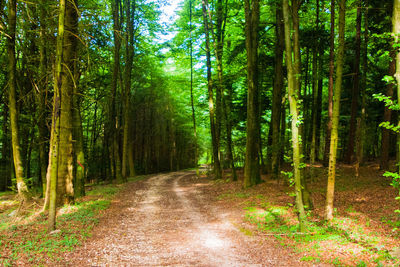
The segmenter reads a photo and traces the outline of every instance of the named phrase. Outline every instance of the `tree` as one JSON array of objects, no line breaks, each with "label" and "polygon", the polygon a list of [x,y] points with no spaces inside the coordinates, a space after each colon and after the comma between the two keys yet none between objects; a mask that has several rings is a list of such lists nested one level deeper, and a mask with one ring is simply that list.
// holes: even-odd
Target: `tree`
[{"label": "tree", "polygon": [[19,135],[18,123],[17,96],[16,67],[15,46],[16,24],[17,2],[16,0],[10,0],[8,3],[8,36],[7,41],[8,63],[8,76],[9,84],[8,82],[9,94],[9,105],[10,119],[12,139],[12,146],[14,167],[18,193],[23,205],[29,198],[29,193],[28,188],[23,178],[24,172],[22,164],[22,160],[20,152]]},{"label": "tree", "polygon": [[118,183],[122,183],[121,162],[120,163],[119,146],[118,140],[119,134],[119,127],[117,114],[116,107],[117,86],[120,67],[121,30],[121,17],[120,19],[121,5],[120,0],[112,1],[113,27],[114,50],[113,52],[114,58],[112,74],[111,87],[111,101],[109,124],[110,122],[109,131],[109,135],[111,147],[110,148],[110,159],[111,175],[115,178]]},{"label": "tree", "polygon": [[[127,28],[125,44],[126,52],[125,77],[124,94],[125,102],[124,100],[123,115],[124,118],[123,123],[123,133],[122,156],[122,176],[125,181],[127,181],[128,160],[129,138],[129,132],[130,126],[129,122],[130,118],[130,106],[131,90],[132,68],[134,53],[134,27],[133,27],[135,19],[136,4],[136,0],[133,0],[132,4],[130,0],[125,0],[124,4],[125,8],[126,28]],[[130,169],[130,176],[136,175],[134,169]]]},{"label": "tree", "polygon": [[222,178],[222,174],[221,169],[219,157],[219,148],[218,141],[216,124],[215,119],[215,111],[213,93],[213,81],[211,71],[211,56],[210,43],[210,39],[209,32],[210,34],[208,15],[208,0],[202,0],[202,7],[204,28],[206,41],[205,46],[207,64],[207,73],[208,95],[209,111],[211,131],[214,168],[215,179],[219,179]]},{"label": "tree", "polygon": [[354,159],[354,152],[356,137],[356,130],[357,126],[356,119],[358,116],[358,107],[360,88],[360,69],[361,47],[361,28],[362,12],[361,14],[362,9],[361,0],[358,0],[357,7],[356,28],[355,49],[355,57],[353,69],[354,76],[353,77],[352,99],[351,108],[351,115],[350,122],[349,135],[347,149],[345,159],[346,163],[352,163]]},{"label": "tree", "polygon": [[328,120],[326,129],[325,142],[324,157],[323,162],[324,166],[328,166],[329,162],[329,156],[330,142],[332,126],[333,97],[334,75],[334,62],[335,54],[334,56],[335,48],[335,6],[336,0],[331,0],[331,14],[330,37],[329,68],[329,75],[328,98]]},{"label": "tree", "polygon": [[337,57],[336,74],[335,85],[333,93],[332,121],[332,127],[330,141],[329,166],[328,169],[328,179],[326,199],[325,219],[329,221],[333,219],[333,210],[334,190],[335,186],[336,166],[337,155],[338,137],[339,117],[341,93],[342,80],[344,60],[345,38],[344,39],[345,31],[345,17],[346,9],[345,0],[340,0],[339,5],[339,26],[338,49]]},{"label": "tree", "polygon": [[244,188],[253,186],[261,181],[259,165],[259,133],[260,129],[259,110],[259,99],[258,76],[258,31],[260,16],[260,4],[259,0],[245,0],[244,4],[245,8],[245,30],[246,40],[247,62],[247,113],[246,136],[246,155],[244,173],[244,180],[243,184]]},{"label": "tree", "polygon": [[60,0],[59,5],[59,20],[56,51],[55,77],[54,84],[54,96],[51,138],[51,149],[49,161],[48,176],[49,176],[48,183],[50,196],[49,221],[48,227],[49,231],[55,230],[56,209],[58,205],[73,203],[74,199],[73,174],[73,155],[72,132],[72,99],[73,89],[76,84],[74,73],[75,73],[75,67],[77,43],[78,6],[76,1],[70,1]]},{"label": "tree", "polygon": [[[312,116],[311,136],[310,161],[311,165],[315,164],[316,159],[317,155],[317,144],[318,126],[317,128],[318,123],[317,118],[318,120],[318,112],[319,102],[318,104],[319,93],[318,86],[320,78],[319,68],[318,64],[320,63],[317,57],[322,57],[322,55],[318,55],[318,52],[321,51],[319,45],[320,47],[320,41],[321,40],[317,39],[313,46],[312,57],[313,57],[312,62],[312,70],[313,74],[312,81],[313,79],[312,86],[312,91],[313,89],[312,96],[313,100],[312,107]],[[320,25],[319,18],[319,0],[316,0],[316,16],[315,27],[318,34],[319,32]]]},{"label": "tree", "polygon": [[271,167],[269,168],[272,173],[273,178],[277,179],[279,175],[279,171],[280,159],[279,155],[281,151],[281,143],[279,134],[283,134],[280,131],[280,126],[282,103],[282,92],[284,83],[283,78],[283,64],[284,40],[284,27],[282,9],[282,1],[276,1],[276,39],[277,41],[275,45],[275,70],[273,92],[271,122],[272,134],[270,159],[269,164]]},{"label": "tree", "polygon": [[62,60],[63,44],[65,25],[65,0],[59,0],[58,23],[58,29],[56,51],[56,56],[54,82],[53,110],[52,115],[51,137],[50,141],[49,164],[47,174],[47,182],[46,199],[44,207],[45,208],[48,201],[49,209],[48,230],[53,231],[56,226],[57,193],[58,166],[60,134],[60,112],[61,82]]},{"label": "tree", "polygon": [[192,0],[189,0],[189,23],[190,31],[189,35],[190,41],[189,47],[190,53],[190,92],[191,106],[192,114],[193,128],[193,132],[195,140],[195,161],[196,173],[197,177],[199,175],[198,162],[198,158],[197,137],[196,116],[195,110],[193,92],[193,41],[192,36],[193,32],[192,17]]},{"label": "tree", "polygon": [[[399,43],[400,27],[400,0],[394,0],[393,10],[392,21],[393,32],[394,42],[396,45]],[[397,92],[397,103],[400,103],[400,54],[399,50],[396,51],[395,62],[395,72],[394,76],[396,80]],[[400,135],[398,132],[397,137],[397,147],[398,145],[397,151],[400,151]],[[398,122],[398,128],[400,125],[400,119]],[[399,170],[399,174],[400,172],[400,166],[398,166]]]},{"label": "tree", "polygon": [[296,41],[292,45],[291,33],[292,29],[290,24],[289,5],[288,0],[283,0],[283,12],[284,24],[286,56],[286,60],[287,72],[289,105],[290,109],[292,137],[293,157],[293,173],[295,185],[296,203],[296,207],[299,217],[300,231],[304,231],[305,227],[306,219],[303,201],[303,193],[301,181],[302,181],[301,162],[301,153],[300,134],[299,127],[301,122],[299,120],[299,108],[298,104],[299,92],[299,87],[296,87],[296,75],[299,75],[298,70],[296,67],[296,54],[292,51],[296,49]]}]

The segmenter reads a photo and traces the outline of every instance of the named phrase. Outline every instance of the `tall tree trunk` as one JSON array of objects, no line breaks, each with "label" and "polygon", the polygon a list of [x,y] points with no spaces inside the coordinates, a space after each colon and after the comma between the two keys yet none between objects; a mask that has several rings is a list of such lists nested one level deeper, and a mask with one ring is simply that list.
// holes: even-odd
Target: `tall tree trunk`
[{"label": "tall tree trunk", "polygon": [[359,87],[360,73],[360,66],[361,44],[361,19],[362,14],[361,11],[362,9],[361,0],[358,0],[357,7],[356,27],[355,50],[355,57],[353,71],[354,74],[353,79],[352,97],[351,110],[350,126],[349,131],[349,136],[345,158],[345,162],[350,163],[354,162],[354,153],[355,143],[357,124],[356,119],[358,116]]},{"label": "tall tree trunk", "polygon": [[334,191],[335,187],[336,165],[336,161],[338,141],[338,131],[340,111],[340,103],[341,93],[342,79],[344,60],[345,38],[345,15],[346,11],[345,0],[340,0],[339,5],[339,29],[338,46],[336,73],[335,85],[333,97],[332,125],[330,144],[329,162],[327,191],[326,200],[325,219],[329,221],[333,219],[333,211]]},{"label": "tall tree trunk", "polygon": [[335,5],[336,1],[335,0],[331,0],[331,18],[330,41],[330,52],[329,71],[329,75],[328,98],[328,119],[325,140],[324,157],[323,162],[324,166],[328,166],[329,162],[330,140],[331,136],[332,124],[333,102],[333,97],[334,75],[334,67],[335,61],[334,63],[335,41],[335,9],[336,9]]},{"label": "tall tree trunk", "polygon": [[213,34],[215,55],[217,66],[217,73],[218,81],[216,89],[216,117],[217,141],[219,154],[220,156],[220,145],[222,126],[223,114],[223,110],[224,86],[223,63],[222,61],[224,49],[225,26],[226,24],[226,12],[224,12],[223,4],[223,0],[217,0],[216,5],[216,16],[217,14],[216,23],[216,30],[214,33],[211,12],[209,12],[210,22],[211,26],[211,30]]},{"label": "tall tree trunk", "polygon": [[[296,87],[296,53],[293,53],[291,36],[292,27],[291,29],[289,6],[288,0],[283,0],[283,7],[284,27],[285,37],[286,59],[286,63],[288,75],[288,92],[291,118],[292,120],[291,124],[292,134],[293,161],[296,201],[296,207],[299,217],[300,231],[304,231],[305,227],[306,219],[303,201],[301,178],[302,173],[300,164],[301,162],[301,149],[300,145],[299,122],[298,118],[299,114],[298,105],[299,91],[299,87]],[[296,43],[293,41],[293,46],[296,47]]]},{"label": "tall tree trunk", "polygon": [[66,2],[65,17],[65,28],[63,52],[62,62],[61,83],[60,124],[60,135],[59,150],[63,152],[59,154],[58,162],[57,201],[59,205],[72,203],[74,199],[73,172],[73,161],[72,122],[72,115],[73,91],[76,84],[74,73],[75,73],[75,65],[77,53],[76,54],[77,44],[78,14],[78,7],[77,0]]},{"label": "tall tree trunk", "polygon": [[221,168],[219,158],[219,153],[215,119],[215,111],[213,95],[213,82],[211,74],[211,59],[209,30],[208,13],[207,15],[208,5],[208,0],[202,0],[202,7],[204,24],[204,28],[206,39],[206,45],[207,71],[208,91],[208,95],[209,111],[211,131],[214,166],[215,179],[219,179],[222,178]]},{"label": "tall tree trunk", "polygon": [[369,5],[368,0],[364,0],[364,9],[365,7],[364,16],[364,42],[362,48],[362,58],[361,56],[362,64],[362,74],[360,83],[361,89],[361,108],[360,121],[359,132],[358,130],[359,135],[357,139],[358,141],[356,149],[357,151],[357,164],[363,164],[364,159],[363,157],[364,153],[364,149],[365,131],[366,125],[365,121],[366,115],[366,92],[367,84],[368,62],[368,52],[369,32],[368,15],[368,11]]},{"label": "tall tree trunk", "polygon": [[[300,33],[299,24],[300,26],[299,16],[300,6],[302,2],[299,0],[293,0],[291,9],[292,13],[293,31],[293,47],[292,49],[293,53],[294,85],[294,90],[298,95],[298,99],[301,99],[301,65],[300,42]],[[303,202],[305,207],[310,208],[312,207],[312,201],[311,203],[310,193],[308,189],[305,177],[306,176],[302,174],[303,170],[300,166],[299,172],[301,172],[300,177]],[[302,162],[304,148],[302,142],[300,142],[301,138],[300,136],[303,131],[304,125],[299,122],[299,155],[300,165]],[[301,114],[298,106],[297,105],[297,117]],[[306,136],[302,139],[305,140]]]},{"label": "tall tree trunk", "polygon": [[319,74],[318,87],[317,108],[317,113],[316,134],[316,160],[320,160],[319,156],[321,151],[321,139],[320,141],[321,135],[321,129],[322,109],[322,102],[323,82],[323,62],[324,56],[323,58],[324,52],[324,47],[320,45],[319,58],[319,62],[318,64],[319,68],[318,72]]},{"label": "tall tree trunk", "polygon": [[[320,68],[319,69],[318,62],[319,64],[318,56],[320,57],[323,55],[318,55],[318,51],[320,51],[319,44],[320,40],[316,40],[313,47],[313,57],[312,66],[313,78],[312,91],[313,89],[312,96],[313,96],[312,119],[311,135],[310,160],[311,165],[314,165],[315,163],[317,151],[317,128],[318,106],[318,102],[319,92],[318,88],[319,78],[320,73],[318,72]],[[316,0],[316,18],[315,27],[318,32],[320,26],[319,23],[319,0]]]},{"label": "tall tree trunk", "polygon": [[190,88],[191,108],[192,112],[193,130],[195,146],[195,157],[194,161],[196,170],[196,175],[198,176],[199,175],[198,162],[198,142],[197,135],[196,120],[196,116],[194,103],[193,88],[193,46],[192,33],[193,29],[192,20],[192,0],[189,0],[189,16],[190,36]]},{"label": "tall tree trunk", "polygon": [[9,102],[10,122],[11,126],[13,159],[18,193],[22,204],[29,199],[29,194],[27,185],[25,183],[23,176],[24,173],[20,151],[19,137],[18,120],[18,112],[16,103],[17,101],[17,96],[16,92],[17,88],[16,77],[16,67],[15,44],[16,26],[16,22],[17,0],[8,0],[8,36],[7,40],[8,62]]},{"label": "tall tree trunk", "polygon": [[[388,169],[389,165],[390,140],[390,136],[391,130],[387,129],[383,127],[382,132],[381,150],[380,165],[380,169],[384,170]],[[394,49],[393,48],[390,52],[389,73],[390,77],[394,75],[396,70],[396,53]],[[386,122],[390,122],[391,120],[392,114],[392,110],[388,107],[385,106],[384,109],[383,121]],[[386,96],[393,98],[394,92],[394,85],[393,83],[389,83],[386,87]]]},{"label": "tall tree trunk", "polygon": [[260,5],[259,0],[248,0],[244,0],[245,8],[245,29],[246,39],[247,61],[247,85],[248,89],[247,98],[247,114],[246,147],[246,155],[244,173],[244,182],[243,187],[245,188],[253,186],[261,181],[260,175],[259,158],[259,128],[260,130],[259,121],[259,99],[258,76],[258,31],[260,16]]},{"label": "tall tree trunk", "polygon": [[47,48],[46,44],[47,38],[47,14],[46,10],[47,4],[47,0],[41,0],[40,5],[40,29],[39,34],[40,38],[39,49],[40,56],[39,63],[39,79],[38,83],[39,87],[36,93],[37,115],[38,134],[40,170],[40,175],[42,183],[43,191],[43,196],[45,196],[46,188],[46,174],[48,162],[48,136],[49,134],[46,125],[46,96],[48,80],[47,75]]},{"label": "tall tree trunk", "polygon": [[66,8],[65,4],[65,0],[59,0],[58,23],[58,30],[56,48],[56,55],[54,79],[54,88],[53,105],[52,120],[50,144],[49,161],[47,176],[47,182],[46,199],[44,207],[45,210],[49,204],[48,231],[53,231],[56,226],[57,189],[57,181],[59,152],[60,132],[60,105],[62,79],[61,78],[62,66],[63,48],[65,25],[65,12]]},{"label": "tall tree trunk", "polygon": [[[83,132],[81,110],[80,112],[81,106],[80,91],[78,86],[74,86],[73,91],[72,124],[73,128],[74,148],[74,163],[75,193],[75,197],[81,197],[85,195],[86,166],[85,157]],[[75,80],[78,80],[80,75],[77,73],[75,76]],[[91,134],[94,135],[94,133]]]},{"label": "tall tree trunk", "polygon": [[121,165],[119,153],[119,146],[118,142],[119,134],[119,128],[116,106],[117,86],[119,74],[120,66],[120,57],[121,39],[120,35],[121,27],[121,22],[120,18],[121,6],[120,0],[112,1],[113,25],[114,48],[113,55],[114,56],[113,69],[111,85],[111,96],[110,119],[109,117],[110,125],[109,129],[110,135],[110,143],[112,147],[110,152],[110,165],[112,174],[116,176],[115,177],[117,183],[122,183]]},{"label": "tall tree trunk", "polygon": [[[394,39],[394,43],[397,44],[399,40],[400,28],[400,0],[394,0],[393,10],[392,21],[393,33]],[[397,102],[400,103],[400,53],[398,50],[396,53],[396,68],[394,76],[396,80],[397,84]],[[397,136],[397,150],[400,151],[400,133],[398,133]],[[398,118],[398,128],[400,125],[400,118]],[[399,170],[399,174],[400,172],[400,166],[398,166]]]},{"label": "tall tree trunk", "polygon": [[233,181],[237,181],[237,176],[234,158],[233,154],[232,133],[231,113],[232,99],[232,93],[233,89],[231,83],[228,87],[227,94],[223,99],[224,107],[224,112],[226,125],[227,149],[227,158],[229,162],[232,172],[232,179]]},{"label": "tall tree trunk", "polygon": [[280,160],[279,155],[281,150],[280,133],[280,126],[282,103],[282,91],[284,82],[283,79],[283,66],[284,38],[284,27],[282,9],[282,2],[278,1],[276,4],[276,39],[277,41],[275,47],[275,70],[273,92],[272,106],[271,123],[272,134],[270,159],[268,163],[270,167],[268,168],[272,173],[272,179],[279,179],[279,172]]},{"label": "tall tree trunk", "polygon": [[[295,61],[296,55],[293,51],[292,47],[291,32],[292,31],[290,23],[289,6],[288,0],[283,0],[283,15],[285,26],[285,37],[286,59],[286,65],[288,73],[288,90],[290,110],[290,114],[292,118],[292,135],[293,157],[293,168],[295,185],[296,201],[296,208],[299,215],[300,231],[304,231],[306,218],[304,208],[301,184],[301,171],[300,169],[301,157],[299,123],[298,117],[299,115],[298,107],[299,87],[296,87],[296,67]],[[296,46],[295,42],[293,46]]]},{"label": "tall tree trunk", "polygon": [[[2,117],[3,121],[2,126],[2,137],[1,141],[2,145],[1,156],[0,166],[2,167],[3,173],[2,171],[2,176],[0,179],[0,191],[6,191],[11,184],[9,181],[11,180],[10,165],[9,160],[10,151],[9,149],[10,147],[8,135],[8,108],[6,104],[7,100],[7,97],[4,97],[4,104],[2,107]],[[3,100],[3,96],[1,96],[0,100]]]},{"label": "tall tree trunk", "polygon": [[[134,28],[133,26],[135,18],[136,0],[131,4],[131,0],[125,0],[124,2],[126,10],[126,23],[127,27],[126,40],[126,60],[124,77],[125,81],[124,89],[125,89],[124,97],[125,97],[123,113],[123,133],[122,156],[122,176],[125,182],[127,181],[128,173],[128,163],[129,137],[130,119],[131,85],[132,69],[134,53]],[[135,170],[129,170],[131,176],[135,176]]]}]

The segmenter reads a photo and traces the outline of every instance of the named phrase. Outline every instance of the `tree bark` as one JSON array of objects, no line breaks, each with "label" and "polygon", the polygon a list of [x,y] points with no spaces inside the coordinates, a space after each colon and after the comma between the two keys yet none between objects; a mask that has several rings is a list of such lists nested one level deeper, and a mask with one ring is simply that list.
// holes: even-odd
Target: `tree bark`
[{"label": "tree bark", "polygon": [[210,42],[209,31],[210,33],[209,24],[207,11],[208,9],[208,0],[202,0],[202,5],[204,29],[205,33],[206,41],[207,74],[208,88],[208,95],[209,111],[211,131],[214,168],[215,179],[221,179],[222,175],[220,163],[219,158],[219,153],[217,136],[217,132],[215,120],[215,111],[213,95],[213,82],[211,74],[211,61]]},{"label": "tree bark", "polygon": [[57,181],[59,152],[60,132],[60,108],[61,88],[62,82],[61,78],[62,66],[63,48],[65,25],[65,13],[66,7],[65,0],[59,0],[58,23],[58,30],[56,48],[56,56],[54,80],[54,85],[53,108],[52,117],[51,136],[50,143],[49,162],[47,174],[47,182],[46,199],[44,207],[45,210],[49,204],[48,232],[55,230],[56,224],[57,193]]},{"label": "tree bark", "polygon": [[365,122],[366,114],[366,93],[367,83],[368,61],[368,52],[369,32],[368,15],[368,11],[369,5],[368,0],[364,0],[364,41],[362,49],[362,58],[361,56],[362,64],[362,74],[360,82],[361,104],[361,113],[359,118],[360,124],[358,133],[356,151],[357,149],[357,165],[363,164],[364,160],[364,152],[365,130],[366,126]]},{"label": "tree bark", "polygon": [[[72,120],[74,144],[74,163],[75,197],[81,197],[85,195],[85,183],[86,177],[87,167],[85,159],[84,144],[83,129],[82,125],[81,106],[81,93],[78,86],[74,86],[73,91],[73,95]],[[75,73],[76,71],[75,80],[77,81],[80,75],[77,70],[75,65]],[[77,58],[76,52],[74,57]],[[76,59],[75,63],[78,61]],[[91,134],[94,135],[94,133]]]},{"label": "tree bark", "polygon": [[278,1],[276,4],[276,39],[277,41],[275,47],[275,70],[273,92],[272,107],[271,122],[272,134],[270,159],[268,163],[271,168],[268,168],[272,175],[272,179],[279,179],[279,173],[280,161],[279,154],[281,150],[280,133],[280,126],[282,103],[282,91],[284,82],[283,77],[283,66],[284,38],[284,27],[282,9],[282,2]]},{"label": "tree bark", "polygon": [[[318,106],[318,102],[319,92],[318,88],[319,76],[320,76],[318,63],[319,63],[318,57],[323,56],[318,54],[320,43],[319,39],[315,41],[313,48],[313,58],[312,65],[313,79],[312,90],[313,90],[312,94],[313,98],[312,119],[311,136],[310,157],[310,161],[311,165],[315,165],[317,150],[317,128]],[[315,27],[318,32],[319,28],[319,0],[316,0],[316,18]]]},{"label": "tree bark", "polygon": [[[393,35],[394,39],[394,43],[397,44],[399,40],[400,28],[400,0],[394,0],[393,12],[392,19]],[[397,103],[400,103],[400,53],[398,50],[396,53],[396,61],[395,67],[396,65],[395,72],[394,77],[395,77],[397,84],[396,90],[397,92]],[[400,133],[397,133],[397,151],[400,151]],[[400,116],[398,119],[398,127],[400,127]],[[399,174],[400,172],[400,166],[398,166],[399,170]]]},{"label": "tree bark", "polygon": [[339,5],[339,29],[338,46],[336,73],[335,85],[333,97],[332,124],[331,136],[330,141],[329,165],[328,172],[328,179],[326,199],[325,218],[328,222],[333,219],[333,213],[334,191],[335,187],[336,165],[336,161],[338,141],[338,131],[340,111],[340,103],[341,93],[342,79],[344,60],[345,38],[345,15],[346,11],[345,0],[340,0]]},{"label": "tree bark", "polygon": [[[387,129],[383,127],[382,132],[381,151],[382,151],[380,159],[380,169],[385,170],[387,170],[389,166],[389,160],[390,142],[390,138],[391,130]],[[394,49],[392,49],[390,53],[389,71],[389,75],[392,76],[395,74],[396,68],[396,54]],[[390,122],[391,120],[392,114],[392,110],[388,107],[385,106],[384,109],[383,121],[386,122]],[[386,96],[393,98],[394,92],[394,85],[393,83],[389,83],[386,87]]]},{"label": "tree bark", "polygon": [[47,48],[46,44],[47,38],[47,14],[46,10],[47,0],[42,0],[40,3],[40,27],[39,32],[40,36],[39,51],[40,56],[39,63],[39,76],[38,85],[39,87],[36,93],[37,115],[38,134],[40,170],[40,175],[42,183],[43,191],[43,196],[45,196],[46,190],[46,174],[48,163],[48,142],[49,134],[48,130],[46,126],[46,121],[47,113],[45,108],[46,104],[46,93],[48,89],[47,82],[48,82],[47,71]]},{"label": "tree bark", "polygon": [[114,56],[113,69],[111,84],[111,100],[110,115],[109,122],[110,120],[109,132],[111,148],[110,149],[110,163],[111,171],[117,183],[122,183],[121,165],[119,153],[119,146],[118,142],[119,132],[119,128],[116,106],[117,85],[120,67],[120,57],[121,39],[120,35],[121,27],[120,13],[121,5],[120,0],[112,1],[113,25],[114,48],[113,55]]},{"label": "tree bark", "polygon": [[8,62],[9,100],[10,124],[11,124],[12,144],[13,158],[18,194],[21,199],[21,203],[24,204],[29,198],[29,193],[28,188],[25,182],[23,177],[24,173],[20,151],[19,137],[18,120],[17,99],[16,66],[15,45],[16,25],[17,0],[8,0],[8,36],[7,40]]},{"label": "tree bark", "polygon": [[236,170],[234,158],[233,154],[232,133],[232,128],[231,115],[230,117],[232,106],[232,93],[233,89],[231,83],[228,87],[227,94],[223,99],[224,105],[224,112],[226,124],[227,146],[227,158],[229,162],[232,172],[232,178],[233,182],[238,180]]},{"label": "tree bark", "polygon": [[[131,88],[132,70],[133,61],[134,53],[134,28],[133,26],[135,18],[136,0],[131,4],[131,0],[125,0],[126,16],[127,33],[126,34],[126,60],[124,77],[125,81],[124,87],[125,91],[124,95],[125,99],[123,108],[123,133],[122,156],[122,176],[124,181],[127,181],[128,173],[128,161],[129,139],[130,117]],[[135,176],[135,170],[129,169],[129,176]]]},{"label": "tree bark", "polygon": [[194,161],[196,170],[196,175],[199,176],[198,159],[198,141],[197,137],[196,116],[194,103],[193,88],[193,45],[192,34],[193,30],[192,19],[192,0],[189,0],[189,16],[190,38],[190,90],[191,108],[192,114],[193,130],[195,146],[195,157]]},{"label": "tree bark", "polygon": [[358,0],[357,9],[356,26],[355,49],[355,57],[353,71],[354,74],[353,79],[352,97],[351,110],[351,114],[349,131],[349,135],[346,154],[345,157],[345,162],[351,164],[354,160],[354,153],[356,133],[357,125],[356,118],[358,117],[359,95],[360,66],[361,44],[361,15],[362,17],[361,8],[362,10],[361,0]]},{"label": "tree bark", "polygon": [[248,0],[244,0],[245,10],[245,30],[246,40],[247,62],[247,85],[248,89],[247,96],[247,108],[246,153],[243,188],[247,188],[253,186],[261,182],[259,162],[259,133],[260,129],[259,122],[259,99],[258,76],[258,31],[260,16],[260,5],[259,0]]},{"label": "tree bark", "polygon": [[[286,59],[286,63],[288,75],[288,91],[290,111],[292,122],[291,121],[292,136],[293,158],[293,173],[295,184],[296,204],[296,208],[299,215],[299,226],[301,232],[305,231],[306,218],[303,201],[303,193],[301,181],[302,181],[301,163],[301,153],[299,127],[299,122],[298,118],[299,114],[298,105],[299,91],[298,82],[296,82],[296,53],[293,53],[291,34],[292,28],[291,29],[289,6],[288,0],[283,0],[283,7],[284,27],[285,37]],[[296,47],[296,43],[293,41],[293,46]]]},{"label": "tree bark", "polygon": [[334,63],[335,41],[335,4],[335,0],[331,0],[331,18],[330,41],[330,50],[329,73],[328,97],[328,119],[325,140],[324,156],[323,163],[324,166],[328,166],[329,162],[330,140],[331,136],[332,122],[333,100],[334,73],[334,67],[335,61]]}]

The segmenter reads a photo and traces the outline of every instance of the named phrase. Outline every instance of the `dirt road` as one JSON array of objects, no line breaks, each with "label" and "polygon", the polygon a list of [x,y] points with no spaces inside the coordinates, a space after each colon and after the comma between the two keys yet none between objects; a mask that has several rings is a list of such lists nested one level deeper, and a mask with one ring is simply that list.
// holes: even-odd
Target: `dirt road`
[{"label": "dirt road", "polygon": [[298,261],[295,255],[289,251],[279,246],[273,237],[248,236],[238,230],[237,222],[241,220],[242,212],[236,208],[219,205],[209,180],[196,178],[193,172],[178,172],[157,175],[136,183],[129,183],[126,188],[113,203],[105,216],[94,230],[94,235],[81,247],[67,257],[67,264],[77,266],[220,266],[301,266],[306,264]]}]

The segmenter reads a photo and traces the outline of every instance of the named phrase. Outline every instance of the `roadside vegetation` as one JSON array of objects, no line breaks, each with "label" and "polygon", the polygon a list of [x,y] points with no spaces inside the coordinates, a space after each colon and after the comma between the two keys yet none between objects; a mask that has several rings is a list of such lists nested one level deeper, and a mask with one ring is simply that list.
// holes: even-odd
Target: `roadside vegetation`
[{"label": "roadside vegetation", "polygon": [[[72,251],[92,235],[93,229],[99,222],[101,218],[119,191],[124,188],[122,185],[112,184],[93,184],[86,187],[87,195],[76,200],[74,204],[61,207],[58,211],[57,217],[58,223],[58,229],[49,234],[47,230],[47,215],[41,211],[41,207],[40,203],[33,204],[24,210],[17,213],[19,205],[15,192],[5,192],[0,194],[0,266],[19,266],[32,265],[37,266],[50,265],[64,262],[63,254]],[[142,179],[146,176],[139,176],[128,180],[134,182]]]},{"label": "roadside vegetation", "polygon": [[[310,179],[309,188],[314,209],[307,212],[307,231],[303,233],[298,232],[298,221],[294,205],[293,187],[280,180],[271,180],[269,176],[263,176],[265,182],[251,189],[244,189],[237,183],[232,183],[227,180],[216,182],[219,193],[217,199],[222,202],[227,202],[242,209],[243,221],[235,226],[245,235],[263,235],[266,239],[276,238],[282,246],[291,248],[298,253],[302,261],[314,263],[326,263],[338,266],[398,266],[400,262],[400,224],[397,213],[398,203],[396,199],[397,192],[390,184],[392,179],[384,177],[376,164],[371,164],[360,168],[360,176],[355,179],[353,166],[341,164],[338,170],[336,208],[334,212],[334,219],[328,223],[324,220],[324,212],[326,184],[325,176],[326,168],[320,167],[314,168],[314,176]],[[310,168],[306,168],[305,172],[306,176],[310,174]],[[243,176],[239,175],[239,179]]]}]

